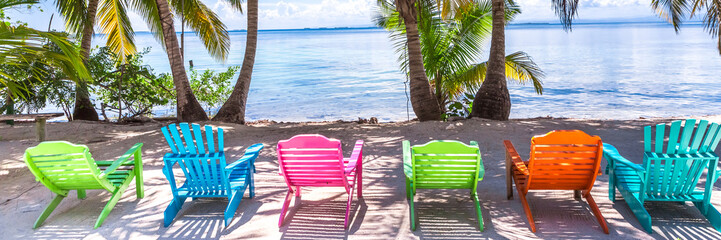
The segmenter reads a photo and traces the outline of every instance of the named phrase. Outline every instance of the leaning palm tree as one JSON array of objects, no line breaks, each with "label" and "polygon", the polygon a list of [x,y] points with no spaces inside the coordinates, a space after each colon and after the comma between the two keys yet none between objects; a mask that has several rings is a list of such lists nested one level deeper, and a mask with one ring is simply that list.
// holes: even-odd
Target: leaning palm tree
[{"label": "leaning palm tree", "polygon": [[420,43],[418,27],[418,9],[420,2],[425,0],[395,0],[393,3],[385,0],[378,0],[378,5],[385,8],[392,7],[396,9],[405,27],[405,44],[407,49],[408,63],[407,65],[408,71],[410,91],[410,98],[413,110],[419,121],[440,120],[441,116],[441,110],[440,105],[433,95],[428,78],[425,73],[423,62],[423,58]]},{"label": "leaning palm tree", "polygon": [[[5,19],[0,19],[0,65],[9,66],[25,69],[33,76],[37,79],[43,79],[42,75],[46,74],[45,70],[39,65],[33,63],[40,62],[44,65],[52,66],[61,70],[72,80],[86,79],[90,76],[83,63],[79,52],[76,48],[67,38],[67,34],[54,32],[46,32],[30,28],[24,25],[13,26],[13,24]],[[16,84],[18,80],[11,74],[0,69],[0,87],[7,88],[9,94],[16,96],[27,87]],[[0,12],[13,7],[38,3],[38,0],[0,0]],[[54,43],[60,51],[55,51],[44,46],[48,41]]]},{"label": "leaning palm tree", "polygon": [[230,45],[229,37],[225,26],[220,20],[217,15],[200,0],[128,0],[128,4],[142,16],[146,19],[150,30],[165,49],[171,68],[177,98],[176,105],[177,117],[179,121],[203,121],[209,118],[191,90],[175,30],[173,15],[182,14],[188,26],[195,31],[210,54],[217,60],[224,61],[227,57]]},{"label": "leaning palm tree", "polygon": [[[418,28],[420,33],[420,43],[423,59],[425,73],[435,89],[435,96],[443,111],[448,104],[462,96],[465,91],[475,91],[481,84],[486,76],[488,64],[475,62],[483,52],[483,42],[489,37],[492,18],[490,0],[482,0],[462,9],[462,11],[453,11],[449,14],[444,12],[443,8],[426,1],[420,3]],[[507,61],[504,69],[508,74],[508,81],[523,83],[531,82],[534,86],[537,93],[541,94],[543,73],[527,54],[520,51],[506,56]],[[392,32],[391,38],[395,41],[402,70],[407,73],[408,65],[408,57],[404,43],[404,27],[398,12],[389,6],[381,7],[380,15],[376,19],[377,25]],[[513,4],[506,12],[506,18],[510,20],[521,10]]]},{"label": "leaning palm tree", "polygon": [[[232,122],[241,124],[245,124],[245,114],[246,106],[255,58],[257,44],[258,20],[258,0],[248,0],[247,5],[247,22],[248,24],[246,36],[246,48],[244,54],[244,58],[239,76],[234,87],[233,91],[226,102],[221,107],[213,120],[217,121]],[[229,1],[232,5],[236,5],[236,9],[240,9],[240,1]]]}]

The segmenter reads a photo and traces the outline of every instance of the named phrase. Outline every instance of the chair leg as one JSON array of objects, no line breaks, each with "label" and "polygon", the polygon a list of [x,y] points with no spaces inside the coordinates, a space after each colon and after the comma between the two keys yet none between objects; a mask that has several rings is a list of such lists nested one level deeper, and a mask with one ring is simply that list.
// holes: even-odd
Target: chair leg
[{"label": "chair leg", "polygon": [[242,190],[235,191],[235,193],[231,193],[232,195],[226,208],[224,212],[224,219],[225,227],[227,227],[232,220],[242,199],[244,193],[244,189],[240,189]]},{"label": "chair leg", "polygon": [[54,210],[58,205],[65,197],[65,196],[60,195],[56,195],[53,199],[41,214],[34,224],[33,229],[35,229],[39,227],[47,218]]},{"label": "chair leg", "polygon": [[85,199],[86,197],[86,190],[82,189],[77,190],[77,193],[78,199]]},{"label": "chair leg", "polygon": [[252,173],[250,174],[249,175],[250,185],[249,194],[251,199],[254,198],[255,194],[255,192],[254,177]]},{"label": "chair leg", "polygon": [[352,187],[348,197],[347,206],[345,217],[345,220],[344,224],[346,230],[347,229],[349,224],[349,216],[351,208],[351,205],[353,197],[353,192],[355,189],[353,188]]},{"label": "chair leg", "polygon": [[357,166],[357,176],[356,180],[357,184],[357,194],[359,199],[362,198],[362,164]]},{"label": "chair leg", "polygon": [[170,225],[181,209],[187,197],[179,197],[179,196],[173,198],[168,206],[164,212],[164,227],[168,227]]},{"label": "chair leg", "polygon": [[[704,215],[710,223],[717,231],[721,231],[721,214],[715,207],[710,204],[709,204]],[[703,206],[703,204],[699,202],[694,202],[694,205],[700,210],[702,210]]]},{"label": "chair leg", "polygon": [[611,202],[615,202],[616,185],[615,173],[614,175],[612,171],[610,175],[609,173],[609,194],[608,192],[609,199]]},{"label": "chair leg", "polygon": [[580,201],[582,199],[582,195],[581,190],[574,190],[574,199],[578,201]]},{"label": "chair leg", "polygon": [[127,183],[125,184],[120,187],[119,187],[114,191],[112,196],[102,211],[96,223],[94,228],[98,228],[103,223],[105,219],[109,214],[112,210],[121,197],[123,193],[127,187],[129,182],[125,182]]},{"label": "chair leg", "polygon": [[410,212],[410,218],[411,230],[414,231],[416,230],[415,218],[414,199],[415,192],[411,189],[408,190],[413,193],[410,194],[409,202],[410,208],[409,206]]},{"label": "chair leg", "polygon": [[590,192],[585,192],[584,195],[593,213],[596,217],[604,232],[604,233],[609,234],[609,230],[606,222],[604,217],[603,217],[601,212],[592,196]]},{"label": "chair leg", "polygon": [[631,193],[622,189],[619,189],[622,196],[624,200],[632,211],[637,219],[645,230],[649,233],[653,233],[652,226],[651,217],[644,207],[642,202],[640,202],[638,198]]},{"label": "chair leg", "polygon": [[284,219],[290,203],[290,200],[292,197],[293,190],[289,189],[286,196],[283,207],[282,207],[280,216],[278,224],[278,227],[281,227],[283,223]]},{"label": "chair leg", "polygon": [[472,197],[474,201],[477,213],[479,224],[479,228],[482,233],[484,230],[484,223],[478,196],[477,193],[477,192],[472,194]]},{"label": "chair leg", "polygon": [[295,195],[296,197],[300,197],[301,195],[301,187],[299,186],[296,187]]},{"label": "chair leg", "polygon": [[134,162],[134,166],[133,170],[135,174],[136,192],[136,196],[139,200],[140,199],[144,197],[144,191],[143,172],[143,168],[142,161],[139,151],[135,156]]},{"label": "chair leg", "polygon": [[530,228],[532,232],[536,232],[536,228],[535,223],[532,216],[532,213],[528,204],[525,194],[519,193],[520,198],[530,226]]},{"label": "chair leg", "polygon": [[513,171],[510,157],[506,157],[506,183],[507,199],[509,200],[513,198],[513,191],[512,187],[513,183]]}]

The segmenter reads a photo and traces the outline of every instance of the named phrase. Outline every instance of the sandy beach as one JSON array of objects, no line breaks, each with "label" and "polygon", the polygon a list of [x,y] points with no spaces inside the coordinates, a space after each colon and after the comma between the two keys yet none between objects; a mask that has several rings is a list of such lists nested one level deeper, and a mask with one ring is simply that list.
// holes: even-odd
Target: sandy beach
[{"label": "sandy beach", "polygon": [[[92,122],[48,123],[46,140],[62,140],[88,145],[95,160],[113,160],[138,141],[143,143],[145,198],[137,200],[133,183],[100,228],[92,229],[110,194],[99,190],[89,191],[86,199],[79,201],[73,191],[38,230],[31,229],[35,220],[54,195],[36,181],[23,162],[25,148],[37,145],[33,123],[18,123],[15,127],[0,123],[0,190],[0,238],[7,239],[350,239],[721,239],[721,233],[715,230],[692,205],[654,202],[646,205],[652,217],[654,234],[646,233],[619,194],[615,203],[608,199],[608,175],[599,176],[592,193],[609,225],[610,235],[604,234],[585,201],[573,200],[573,191],[538,191],[530,193],[529,202],[539,230],[534,234],[530,231],[519,199],[505,200],[505,156],[502,140],[507,139],[512,141],[524,159],[528,157],[530,138],[555,129],[579,129],[602,138],[604,142],[615,145],[624,156],[639,164],[642,160],[642,126],[673,121],[672,119],[603,120],[575,119],[542,119],[519,119],[503,122],[474,119],[451,122],[411,122],[368,124],[341,122],[309,123],[284,123],[243,125],[207,123],[225,129],[225,145],[229,163],[242,155],[242,150],[254,143],[263,143],[265,147],[256,163],[256,196],[252,199],[243,199],[233,221],[224,229],[222,213],[227,203],[226,199],[202,199],[185,204],[175,222],[168,228],[162,227],[163,212],[171,198],[170,188],[161,171],[163,154],[170,151],[159,129],[170,122],[122,125]],[[356,139],[364,139],[364,199],[354,200],[350,227],[343,229],[346,195],[343,190],[331,188],[304,188],[302,199],[293,201],[284,226],[277,228],[278,217],[287,186],[277,171],[276,142],[301,133],[316,133],[339,139],[343,142],[344,151],[349,154]],[[478,231],[477,218],[472,201],[466,190],[419,190],[416,202],[418,229],[411,232],[408,205],[405,196],[401,144],[401,140],[410,140],[412,144],[421,144],[434,139],[448,139],[464,141],[478,141],[486,171],[485,179],[479,183],[478,188],[486,228],[484,232]],[[721,193],[716,193],[710,202],[721,208]],[[697,118],[721,122],[721,115]],[[721,191],[721,183],[717,182],[713,190]]]}]

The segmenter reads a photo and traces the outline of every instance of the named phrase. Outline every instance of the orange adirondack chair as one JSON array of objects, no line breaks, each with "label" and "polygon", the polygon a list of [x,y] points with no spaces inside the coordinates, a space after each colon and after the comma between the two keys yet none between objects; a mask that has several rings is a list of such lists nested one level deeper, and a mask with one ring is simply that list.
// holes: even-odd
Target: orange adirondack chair
[{"label": "orange adirondack chair", "polygon": [[557,130],[547,133],[546,135],[533,137],[531,141],[530,161],[523,161],[509,140],[504,141],[506,152],[506,165],[507,199],[513,198],[512,188],[512,182],[516,182],[516,188],[519,194],[532,232],[536,232],[535,224],[526,197],[529,190],[574,190],[574,196],[578,199],[581,194],[585,198],[605,233],[609,233],[606,222],[592,196],[591,191],[600,169],[600,164],[602,157],[602,149],[603,145],[600,136],[591,136],[579,130]]}]

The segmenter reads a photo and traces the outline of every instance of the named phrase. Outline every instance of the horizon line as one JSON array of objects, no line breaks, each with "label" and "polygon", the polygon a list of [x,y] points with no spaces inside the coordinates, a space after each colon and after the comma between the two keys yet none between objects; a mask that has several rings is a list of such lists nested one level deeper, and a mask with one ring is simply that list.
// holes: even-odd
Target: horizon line
[{"label": "horizon line", "polygon": [[[353,27],[349,26],[343,27],[319,27],[297,28],[269,29],[258,29],[259,32],[287,31],[302,30],[347,30],[370,29],[384,29],[376,26],[357,26]],[[671,24],[662,20],[657,21],[622,21],[600,22],[581,22],[573,23],[573,25],[611,25],[616,24],[620,25],[627,24],[664,24],[671,25]],[[545,25],[549,26],[562,25],[561,23],[557,22],[522,22],[520,23],[509,23],[508,26],[517,25],[536,25],[541,26]],[[703,24],[703,21],[691,21],[683,24],[686,25],[694,25]],[[227,30],[227,32],[247,32],[247,29],[234,29],[232,30]],[[152,33],[149,31],[135,31],[138,33]],[[184,33],[196,33],[191,31],[187,31]],[[182,33],[177,31],[176,31],[176,33]]]}]

